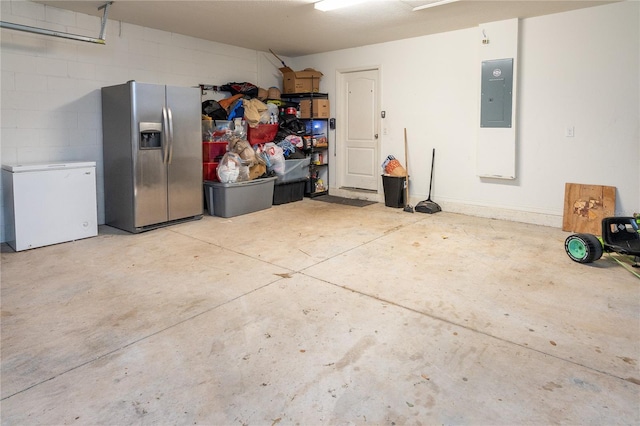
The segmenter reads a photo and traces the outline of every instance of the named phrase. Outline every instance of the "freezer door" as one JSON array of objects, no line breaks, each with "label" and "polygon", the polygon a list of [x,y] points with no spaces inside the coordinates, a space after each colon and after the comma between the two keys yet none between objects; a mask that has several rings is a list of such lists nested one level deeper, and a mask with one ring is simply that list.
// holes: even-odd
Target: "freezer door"
[{"label": "freezer door", "polygon": [[166,93],[169,118],[170,145],[168,159],[168,212],[169,220],[175,220],[203,214],[202,159],[201,118],[200,89],[196,88],[175,87],[167,86]]},{"label": "freezer door", "polygon": [[134,128],[132,129],[133,139],[132,149],[134,168],[134,227],[139,228],[168,221],[167,188],[167,167],[164,162],[165,158],[168,133],[166,118],[162,116],[165,110],[165,86],[159,85],[131,82],[132,87],[133,117]]}]

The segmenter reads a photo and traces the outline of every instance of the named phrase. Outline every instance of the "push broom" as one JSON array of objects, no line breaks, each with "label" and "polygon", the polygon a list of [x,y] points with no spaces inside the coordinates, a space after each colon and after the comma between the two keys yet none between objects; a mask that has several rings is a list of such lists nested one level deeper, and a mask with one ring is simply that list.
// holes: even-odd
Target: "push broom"
[{"label": "push broom", "polygon": [[420,201],[416,206],[414,210],[418,212],[432,214],[441,211],[441,207],[436,203],[431,200],[431,192],[433,176],[434,165],[435,153],[435,147],[432,152],[432,157],[431,174],[430,178],[429,187],[428,197],[426,200]]}]

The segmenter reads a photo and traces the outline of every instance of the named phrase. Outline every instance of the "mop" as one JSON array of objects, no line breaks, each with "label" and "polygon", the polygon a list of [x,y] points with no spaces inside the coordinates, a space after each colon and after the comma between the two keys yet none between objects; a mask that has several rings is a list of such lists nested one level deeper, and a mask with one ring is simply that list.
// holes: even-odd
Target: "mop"
[{"label": "mop", "polygon": [[407,134],[406,128],[404,128],[404,139],[405,157],[406,173],[405,200],[405,204],[404,211],[414,213],[414,208],[410,205],[409,196],[409,178],[408,157]]}]

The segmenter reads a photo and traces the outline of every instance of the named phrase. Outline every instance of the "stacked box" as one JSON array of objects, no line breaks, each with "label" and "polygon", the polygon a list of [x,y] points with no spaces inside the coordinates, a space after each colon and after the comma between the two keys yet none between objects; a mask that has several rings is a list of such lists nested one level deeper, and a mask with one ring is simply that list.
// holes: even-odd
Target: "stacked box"
[{"label": "stacked box", "polygon": [[203,181],[218,181],[217,168],[220,160],[227,150],[228,141],[219,141],[224,137],[232,122],[225,120],[202,120],[202,167]]},{"label": "stacked box", "polygon": [[322,73],[311,68],[308,68],[302,71],[294,71],[287,67],[279,68],[283,75],[283,94],[307,93],[312,92],[316,93],[319,92],[319,84]]},{"label": "stacked box", "polygon": [[315,118],[330,118],[330,104],[328,99],[313,99],[313,117],[311,116],[311,112],[312,100],[304,100],[300,101],[300,118],[306,119]]}]

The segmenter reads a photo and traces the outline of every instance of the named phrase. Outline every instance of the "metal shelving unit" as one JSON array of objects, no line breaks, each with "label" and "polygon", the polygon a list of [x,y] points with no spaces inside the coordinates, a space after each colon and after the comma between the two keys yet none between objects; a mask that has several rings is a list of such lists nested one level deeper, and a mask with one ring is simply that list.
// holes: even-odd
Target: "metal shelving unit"
[{"label": "metal shelving unit", "polygon": [[329,182],[329,117],[317,118],[314,117],[314,100],[323,99],[328,100],[328,94],[322,93],[308,92],[310,93],[282,94],[281,98],[289,102],[296,103],[299,110],[301,101],[310,101],[310,118],[301,117],[300,120],[304,122],[306,127],[305,137],[305,146],[304,151],[306,156],[311,157],[310,168],[310,178],[305,189],[305,196],[313,198],[314,197],[328,194]]}]

